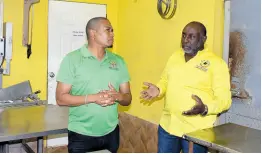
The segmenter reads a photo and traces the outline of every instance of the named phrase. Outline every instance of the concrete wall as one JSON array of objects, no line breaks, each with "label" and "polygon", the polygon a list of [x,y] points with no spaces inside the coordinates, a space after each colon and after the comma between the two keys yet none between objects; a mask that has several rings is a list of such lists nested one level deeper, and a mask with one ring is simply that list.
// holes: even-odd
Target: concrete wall
[{"label": "concrete wall", "polygon": [[221,122],[230,122],[246,126],[257,129],[261,129],[261,12],[261,0],[231,0],[231,23],[230,27],[231,31],[240,31],[244,36],[243,42],[247,52],[246,51],[245,63],[248,68],[248,72],[245,76],[246,79],[245,84],[245,88],[252,98],[252,100],[233,99],[233,103],[231,109],[225,114],[220,118]]}]

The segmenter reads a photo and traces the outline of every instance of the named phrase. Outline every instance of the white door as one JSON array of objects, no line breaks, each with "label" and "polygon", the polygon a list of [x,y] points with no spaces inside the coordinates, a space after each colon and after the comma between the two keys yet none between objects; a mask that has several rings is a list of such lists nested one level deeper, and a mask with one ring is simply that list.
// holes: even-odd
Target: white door
[{"label": "white door", "polygon": [[[56,84],[56,75],[59,68],[61,62],[65,55],[70,52],[81,47],[86,42],[86,38],[85,29],[87,23],[91,18],[100,16],[102,17],[106,17],[106,5],[71,2],[49,0],[48,26],[48,104],[56,104],[55,96]],[[67,138],[63,137],[63,138],[52,137],[50,136],[47,142],[48,146],[56,146],[60,145],[67,144]],[[49,139],[54,138],[56,139]]]}]

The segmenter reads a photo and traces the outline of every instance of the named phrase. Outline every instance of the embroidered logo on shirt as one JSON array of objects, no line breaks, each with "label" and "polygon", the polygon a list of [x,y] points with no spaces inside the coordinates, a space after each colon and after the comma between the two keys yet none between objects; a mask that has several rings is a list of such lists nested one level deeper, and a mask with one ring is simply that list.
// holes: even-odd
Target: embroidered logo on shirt
[{"label": "embroidered logo on shirt", "polygon": [[110,65],[109,68],[111,69],[118,70],[117,63],[114,61],[110,61]]},{"label": "embroidered logo on shirt", "polygon": [[210,62],[207,60],[202,60],[200,64],[195,67],[205,72],[209,69],[206,68],[210,65]]}]

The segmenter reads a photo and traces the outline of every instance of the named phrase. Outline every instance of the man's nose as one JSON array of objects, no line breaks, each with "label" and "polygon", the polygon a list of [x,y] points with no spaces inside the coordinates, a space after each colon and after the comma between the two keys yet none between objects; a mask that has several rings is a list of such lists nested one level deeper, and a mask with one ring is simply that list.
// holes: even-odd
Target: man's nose
[{"label": "man's nose", "polygon": [[183,41],[184,44],[188,43],[188,41],[186,37],[185,38],[184,36]]},{"label": "man's nose", "polygon": [[188,43],[189,41],[189,36],[185,36],[184,41],[184,43]]},{"label": "man's nose", "polygon": [[113,37],[114,37],[114,32],[110,32],[110,36]]}]

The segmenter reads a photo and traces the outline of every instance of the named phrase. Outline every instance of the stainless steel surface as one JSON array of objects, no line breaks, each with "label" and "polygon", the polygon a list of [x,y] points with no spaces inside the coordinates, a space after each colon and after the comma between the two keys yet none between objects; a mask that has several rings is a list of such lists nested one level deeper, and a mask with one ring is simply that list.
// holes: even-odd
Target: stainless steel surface
[{"label": "stainless steel surface", "polygon": [[38,137],[37,140],[37,153],[43,153],[43,137]]},{"label": "stainless steel surface", "polygon": [[1,102],[0,100],[0,108],[4,108],[15,107],[21,107],[32,106],[47,105],[47,102],[45,101],[28,102]]},{"label": "stainless steel surface", "polygon": [[23,82],[6,88],[0,89],[0,100],[4,101],[7,100],[14,100],[18,98],[26,96],[32,93],[32,91],[31,86],[29,81],[25,81]]},{"label": "stainless steel surface", "polygon": [[8,108],[0,109],[0,142],[15,140],[39,137],[55,134],[67,133],[68,115],[68,107],[61,107],[54,105],[41,105],[39,106],[33,106],[12,108]]},{"label": "stainless steel surface", "polygon": [[230,123],[227,123],[213,128],[205,129],[186,134],[183,137],[188,140],[192,141],[195,143],[200,144],[218,151],[222,152],[226,152],[253,153],[260,153],[261,151],[261,131],[259,130],[254,129],[234,124]]}]

